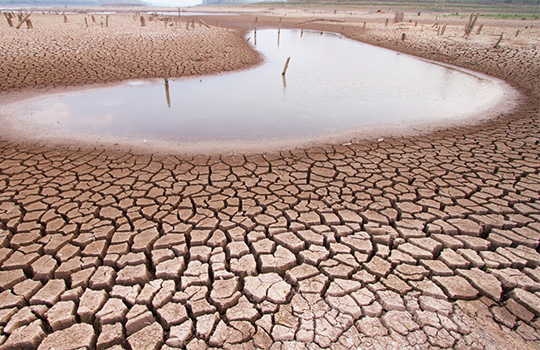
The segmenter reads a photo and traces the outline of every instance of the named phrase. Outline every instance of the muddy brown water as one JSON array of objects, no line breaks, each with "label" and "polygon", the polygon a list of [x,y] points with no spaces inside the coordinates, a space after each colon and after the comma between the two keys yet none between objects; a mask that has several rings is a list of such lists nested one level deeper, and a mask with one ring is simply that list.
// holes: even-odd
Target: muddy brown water
[{"label": "muddy brown water", "polygon": [[[249,40],[265,58],[265,63],[250,70],[208,77],[165,80],[128,81],[120,84],[91,87],[70,92],[52,93],[4,105],[1,114],[9,121],[15,132],[22,131],[37,138],[97,139],[155,141],[187,144],[240,142],[253,143],[299,140],[311,141],[335,135],[379,137],[389,130],[400,132],[416,128],[474,120],[480,116],[496,115],[501,109],[510,108],[516,96],[507,84],[484,75],[431,62],[347,39],[332,33],[274,29],[248,33]],[[291,57],[286,75],[281,75],[287,57]]]}]

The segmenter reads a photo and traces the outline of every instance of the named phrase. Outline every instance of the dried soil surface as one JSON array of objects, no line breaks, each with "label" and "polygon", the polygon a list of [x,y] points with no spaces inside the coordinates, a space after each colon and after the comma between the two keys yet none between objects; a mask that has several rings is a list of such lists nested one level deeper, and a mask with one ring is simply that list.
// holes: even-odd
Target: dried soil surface
[{"label": "dried soil surface", "polygon": [[[478,36],[462,37],[464,21],[448,24],[444,35],[437,35],[435,15],[423,14],[419,23],[384,24],[386,13],[352,15],[259,9],[240,16],[209,16],[204,20],[221,28],[165,26],[163,21],[146,21],[146,28],[130,16],[110,15],[108,28],[84,15],[56,16],[31,15],[35,30],[9,28],[6,22],[0,22],[2,56],[0,79],[3,92],[36,86],[73,85],[162,75],[162,64],[152,55],[168,45],[166,60],[179,68],[169,75],[204,74],[247,67],[260,61],[237,32],[222,27],[250,28],[256,16],[259,26],[280,25],[341,32],[352,38],[476,70],[505,79],[524,95],[518,110],[481,125],[442,130],[418,137],[323,145],[277,153],[204,155],[166,154],[140,154],[127,150],[62,147],[0,139],[0,349],[38,348],[42,349],[109,348],[114,349],[229,348],[242,349],[439,349],[538,349],[540,345],[540,234],[539,109],[540,105],[538,29],[525,22],[489,22]],[[520,30],[518,37],[503,39],[498,48],[493,48],[500,30]]]}]

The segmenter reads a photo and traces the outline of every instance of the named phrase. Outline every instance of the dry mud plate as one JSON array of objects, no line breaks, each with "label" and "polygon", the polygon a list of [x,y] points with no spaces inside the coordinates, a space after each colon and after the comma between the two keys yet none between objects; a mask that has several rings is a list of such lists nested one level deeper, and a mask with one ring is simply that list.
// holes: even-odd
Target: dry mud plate
[{"label": "dry mud plate", "polygon": [[[429,23],[409,28],[404,42],[398,25],[349,23],[309,22],[311,28],[341,31],[351,37],[473,69],[505,79],[522,92],[522,103],[516,112],[481,125],[439,131],[423,136],[320,146],[277,153],[198,156],[146,154],[120,150],[49,146],[0,137],[0,349],[320,349],[538,349],[540,345],[540,266],[539,73],[540,55],[537,42],[521,43],[523,36],[538,36],[537,28],[492,48],[497,38],[462,39],[463,25],[446,28],[446,36],[437,36]],[[166,26],[155,18],[143,27],[134,16],[109,16],[109,27],[99,25],[105,18],[71,14],[66,24],[61,16],[32,15],[34,30],[18,30],[0,22],[2,57],[0,80],[3,92],[47,84],[67,86],[161,75],[150,54],[172,44],[168,58],[178,67],[177,76],[209,73],[246,67],[259,61],[238,32],[216,27]],[[278,24],[278,16],[259,14],[259,23]],[[287,18],[281,25],[294,27],[305,20]],[[251,15],[244,15],[242,21],[253,22]]]}]

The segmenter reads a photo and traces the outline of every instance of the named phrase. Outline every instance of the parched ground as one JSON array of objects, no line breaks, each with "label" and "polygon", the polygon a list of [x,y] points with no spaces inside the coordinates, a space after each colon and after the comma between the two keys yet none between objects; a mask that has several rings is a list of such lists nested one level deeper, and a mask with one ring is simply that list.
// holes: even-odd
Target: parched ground
[{"label": "parched ground", "polygon": [[34,14],[30,18],[35,29],[27,30],[24,24],[21,29],[10,28],[3,17],[0,25],[2,60],[0,67],[0,91],[7,91],[29,87],[73,86],[133,79],[192,76],[214,74],[248,67],[259,62],[261,58],[250,47],[243,38],[242,33],[214,27],[208,28],[198,23],[190,23],[186,30],[186,24],[173,21],[164,22],[163,17],[146,16],[144,28],[138,16],[130,15],[96,15],[92,16],[78,15],[67,15],[67,24],[62,15],[48,15]]},{"label": "parched ground", "polygon": [[[365,141],[264,154],[202,155],[156,155],[101,149],[57,148],[45,145],[0,140],[0,348],[73,349],[77,348],[152,349],[188,348],[263,349],[517,349],[540,349],[540,201],[539,50],[533,34],[527,42],[504,41],[495,49],[496,37],[462,39],[462,26],[448,27],[446,36],[437,36],[432,23],[409,28],[402,42],[403,23],[364,29],[362,21],[304,23],[305,17],[283,20],[283,26],[335,30],[357,39],[470,68],[506,79],[525,96],[516,112],[480,125],[444,130],[422,136],[376,142]],[[237,35],[222,28],[177,28],[175,34],[162,34],[155,22],[143,29],[130,17],[132,31],[152,30],[167,41],[186,40],[199,30],[203,49],[192,47],[192,56],[210,50],[203,41],[221,35],[233,41],[231,54],[215,65],[239,68],[258,61],[257,55],[233,65],[237,53],[247,47]],[[1,60],[2,84],[14,84],[9,61]],[[20,49],[28,36],[39,42],[39,36],[25,30],[17,33]],[[278,24],[277,16],[258,15],[259,25]],[[140,46],[150,47],[157,40],[138,34]],[[10,36],[3,34],[0,45],[9,48]],[[150,77],[151,63],[137,65]],[[106,35],[106,28],[98,27],[95,39]],[[239,20],[220,17],[220,25]],[[243,21],[252,25],[255,15],[249,15]],[[27,76],[40,77],[37,71],[30,70]],[[52,63],[51,70],[66,69]],[[13,61],[27,62],[16,54]],[[102,56],[114,54],[103,48]],[[144,62],[144,55],[132,59]],[[68,79],[57,84],[73,84]]]}]

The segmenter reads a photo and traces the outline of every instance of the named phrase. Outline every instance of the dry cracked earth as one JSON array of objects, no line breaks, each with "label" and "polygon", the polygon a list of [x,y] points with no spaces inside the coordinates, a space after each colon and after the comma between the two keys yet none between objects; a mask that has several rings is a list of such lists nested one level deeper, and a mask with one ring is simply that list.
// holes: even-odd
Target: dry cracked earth
[{"label": "dry cracked earth", "polygon": [[[475,126],[445,130],[423,136],[347,143],[263,154],[198,156],[158,154],[148,155],[126,151],[57,147],[0,139],[0,349],[221,349],[503,349],[540,347],[540,194],[538,100],[537,61],[523,78],[523,65],[503,64],[501,70],[518,88],[520,79],[526,100],[516,114]],[[513,62],[516,50],[489,51],[505,62]],[[539,55],[537,46],[524,55]]]}]

